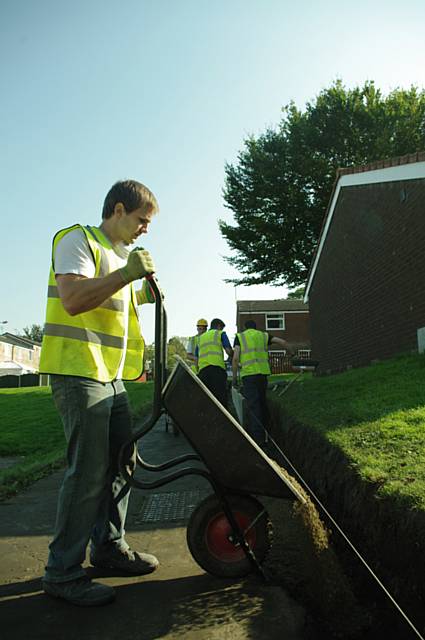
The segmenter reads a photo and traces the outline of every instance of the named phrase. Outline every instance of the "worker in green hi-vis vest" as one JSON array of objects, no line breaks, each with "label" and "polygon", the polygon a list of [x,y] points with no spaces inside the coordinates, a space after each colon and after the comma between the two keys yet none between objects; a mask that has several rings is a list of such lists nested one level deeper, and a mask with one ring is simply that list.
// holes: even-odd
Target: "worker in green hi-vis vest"
[{"label": "worker in green hi-vis vest", "polygon": [[223,406],[227,408],[227,375],[223,350],[231,358],[233,353],[228,336],[224,331],[225,323],[221,320],[217,318],[211,320],[210,329],[200,336],[199,341],[199,345],[196,350],[199,373],[199,378]]},{"label": "worker in green hi-vis vest", "polygon": [[196,349],[199,344],[199,339],[202,334],[206,332],[208,327],[208,323],[206,319],[202,318],[197,321],[196,328],[197,334],[189,338],[187,349],[187,356],[191,363],[191,369],[196,375],[198,372],[197,360],[196,353]]},{"label": "worker in green hi-vis vest", "polygon": [[268,418],[268,413],[266,397],[268,375],[271,374],[268,357],[268,347],[274,344],[281,346],[291,354],[293,350],[287,341],[262,331],[257,330],[255,321],[247,320],[244,325],[245,331],[236,334],[234,345],[234,353],[232,361],[233,385],[237,387],[239,369],[242,382],[242,393],[246,401],[248,409],[244,427],[251,437],[260,445],[264,445]]}]

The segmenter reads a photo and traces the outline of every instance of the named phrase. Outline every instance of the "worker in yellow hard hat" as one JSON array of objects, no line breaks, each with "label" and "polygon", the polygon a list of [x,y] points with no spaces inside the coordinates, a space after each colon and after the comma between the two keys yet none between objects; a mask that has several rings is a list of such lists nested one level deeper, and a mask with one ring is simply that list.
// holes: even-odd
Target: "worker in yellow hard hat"
[{"label": "worker in yellow hard hat", "polygon": [[198,373],[196,350],[199,345],[199,338],[202,334],[206,332],[208,327],[208,323],[206,319],[200,318],[196,324],[197,334],[189,338],[187,350],[187,356],[191,363],[191,367],[192,371],[196,374]]}]

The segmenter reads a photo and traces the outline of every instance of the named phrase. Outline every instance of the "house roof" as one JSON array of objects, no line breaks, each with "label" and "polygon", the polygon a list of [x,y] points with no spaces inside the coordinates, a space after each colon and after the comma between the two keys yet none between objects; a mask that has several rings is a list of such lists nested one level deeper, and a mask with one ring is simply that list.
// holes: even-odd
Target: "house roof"
[{"label": "house roof", "polygon": [[337,170],[336,177],[324,219],[316,248],[310,267],[305,290],[304,301],[308,303],[308,297],[326,240],[341,189],[350,186],[407,180],[425,178],[425,152],[418,152],[413,154],[377,161],[364,166],[341,168]]},{"label": "house roof", "polygon": [[35,346],[41,346],[40,343],[33,341],[28,338],[21,336],[17,336],[13,334],[7,332],[0,335],[0,341],[17,346],[19,346],[31,349]]},{"label": "house roof", "polygon": [[301,299],[277,299],[275,300],[237,300],[237,309],[238,313],[245,312],[255,313],[279,311],[308,311],[308,304],[304,303]]},{"label": "house roof", "polygon": [[11,360],[12,361],[4,361],[0,362],[0,376],[11,375],[20,375],[30,373],[35,373],[38,371],[34,367]]}]

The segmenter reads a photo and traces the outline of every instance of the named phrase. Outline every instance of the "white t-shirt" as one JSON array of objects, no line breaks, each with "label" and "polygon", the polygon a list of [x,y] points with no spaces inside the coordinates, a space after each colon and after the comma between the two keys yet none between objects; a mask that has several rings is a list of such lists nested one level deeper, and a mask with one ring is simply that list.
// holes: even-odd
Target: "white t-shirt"
[{"label": "white t-shirt", "polygon": [[[61,274],[74,274],[91,278],[95,278],[95,264],[85,235],[82,230],[77,228],[67,233],[58,243],[56,247],[54,262],[54,270],[56,275]],[[122,357],[117,375],[117,379],[122,378],[124,363],[124,359],[128,336],[128,321],[130,298],[130,286],[126,285],[122,289],[124,308],[126,310],[124,314],[124,341]],[[121,243],[113,247],[116,257],[116,269],[123,267],[127,262],[129,251],[125,245]]]}]

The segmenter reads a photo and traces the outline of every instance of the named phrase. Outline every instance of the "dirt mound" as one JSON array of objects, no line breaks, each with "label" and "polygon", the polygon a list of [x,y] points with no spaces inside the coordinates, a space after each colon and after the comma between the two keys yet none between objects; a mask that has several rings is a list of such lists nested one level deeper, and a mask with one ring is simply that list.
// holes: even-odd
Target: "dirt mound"
[{"label": "dirt mound", "polygon": [[362,637],[364,630],[370,625],[370,618],[357,602],[350,584],[330,543],[330,532],[323,523],[314,504],[304,489],[285,469],[281,468],[288,479],[305,499],[305,504],[298,501],[267,499],[267,506],[273,525],[273,546],[264,566],[275,581],[280,583],[297,599],[304,603],[326,631],[327,637],[349,639]]}]

